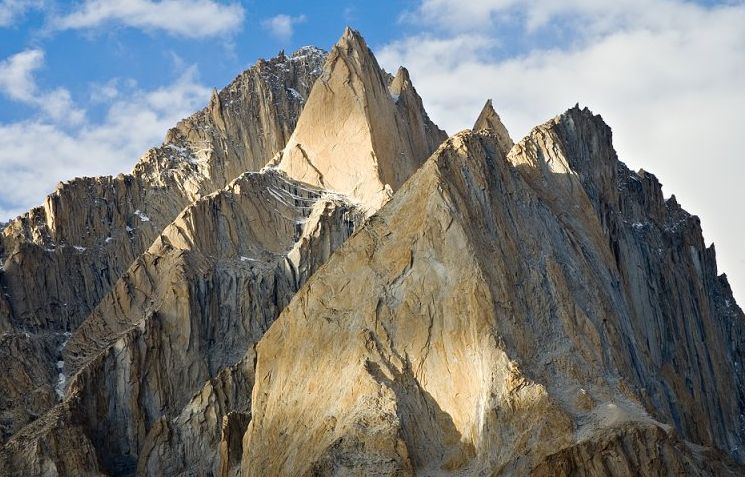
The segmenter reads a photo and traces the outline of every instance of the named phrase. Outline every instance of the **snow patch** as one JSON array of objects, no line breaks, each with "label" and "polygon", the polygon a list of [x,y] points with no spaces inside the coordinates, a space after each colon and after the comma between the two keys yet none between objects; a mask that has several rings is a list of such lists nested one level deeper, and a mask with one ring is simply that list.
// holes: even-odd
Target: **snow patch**
[{"label": "snow patch", "polygon": [[288,87],[287,90],[290,94],[292,96],[296,99],[303,101],[306,99],[296,90],[294,88]]},{"label": "snow patch", "polygon": [[76,251],[81,252],[83,252],[88,249],[87,248],[82,246],[76,245],[73,246],[73,247]]},{"label": "snow patch", "polygon": [[[58,371],[58,375],[57,382],[55,387],[55,391],[60,402],[64,397],[66,382],[67,379],[64,373],[64,360],[61,359],[56,362],[56,367]],[[62,351],[68,342],[71,336],[71,332],[66,332],[62,334],[65,338],[62,343],[58,349],[58,351],[61,357]]]},{"label": "snow patch", "polygon": [[138,209],[134,212],[135,216],[136,214],[142,222],[149,222],[150,220],[150,218],[143,212]]},{"label": "snow patch", "polygon": [[257,262],[258,260],[253,258],[242,256],[240,256],[240,260],[241,262],[252,261]]}]

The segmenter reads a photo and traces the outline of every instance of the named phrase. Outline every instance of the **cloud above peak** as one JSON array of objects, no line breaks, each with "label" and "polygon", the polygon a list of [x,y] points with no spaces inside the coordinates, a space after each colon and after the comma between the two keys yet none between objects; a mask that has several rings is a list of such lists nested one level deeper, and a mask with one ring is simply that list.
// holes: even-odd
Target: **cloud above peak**
[{"label": "cloud above peak", "polygon": [[422,0],[416,9],[405,12],[402,16],[403,21],[435,26],[444,30],[453,32],[480,29],[485,30],[501,24],[513,26],[519,24],[528,32],[534,32],[542,28],[557,27],[552,21],[561,20],[562,26],[571,25],[583,27],[574,32],[575,35],[598,33],[626,27],[656,27],[678,21],[695,21],[695,15],[706,7],[690,1],[676,0],[617,0],[610,2],[600,2],[596,0],[475,0],[464,2],[456,0]]},{"label": "cloud above peak", "polygon": [[280,14],[262,21],[262,27],[267,30],[276,38],[281,41],[289,41],[293,35],[295,25],[303,23],[307,20],[306,16],[302,14],[297,16],[293,16],[282,14]]},{"label": "cloud above peak", "polygon": [[104,0],[87,0],[72,11],[64,15],[52,18],[50,25],[52,30],[96,29],[108,24],[118,24],[147,31],[162,31],[172,35],[187,38],[203,38],[233,33],[242,26],[245,15],[245,9],[238,3],[223,4],[213,0],[120,0],[116,1]]}]

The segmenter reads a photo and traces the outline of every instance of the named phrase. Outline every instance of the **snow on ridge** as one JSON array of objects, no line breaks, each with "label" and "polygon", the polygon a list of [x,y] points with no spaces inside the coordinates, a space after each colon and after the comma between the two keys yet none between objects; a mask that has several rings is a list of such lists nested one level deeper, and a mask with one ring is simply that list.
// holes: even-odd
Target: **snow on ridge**
[{"label": "snow on ridge", "polygon": [[306,100],[305,99],[298,91],[293,88],[289,87],[286,87],[287,90],[293,97],[302,101]]},{"label": "snow on ridge", "polygon": [[303,59],[311,55],[319,56],[327,54],[324,50],[315,46],[307,45],[309,46],[304,46],[295,51],[289,59],[295,61]]}]

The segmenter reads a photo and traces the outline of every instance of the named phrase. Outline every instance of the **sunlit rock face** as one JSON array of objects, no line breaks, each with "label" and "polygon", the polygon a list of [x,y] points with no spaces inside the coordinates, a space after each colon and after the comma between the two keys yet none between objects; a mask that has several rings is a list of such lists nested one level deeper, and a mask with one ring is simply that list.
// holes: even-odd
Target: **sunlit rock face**
[{"label": "sunlit rock face", "polygon": [[383,72],[362,37],[348,28],[327,57],[323,73],[312,91],[296,129],[282,153],[276,160],[279,168],[293,178],[348,195],[363,206],[368,214],[374,213],[413,173],[447,136],[430,121],[405,69],[401,68],[393,78]]},{"label": "sunlit rock face", "polygon": [[610,127],[587,109],[571,108],[515,143],[489,100],[472,127],[449,138],[429,119],[404,67],[393,76],[382,71],[360,34],[348,28],[328,54],[310,47],[257,64],[211,98],[209,106],[168,132],[165,144],[146,153],[130,176],[76,180],[61,186],[42,207],[10,223],[1,233],[0,352],[10,371],[1,376],[4,443],[0,453],[0,475],[211,475],[215,476],[330,475],[736,476],[745,474],[744,318],[723,275],[718,275],[713,246],[705,247],[698,218],[684,211],[674,197],[665,200],[653,174],[629,171],[614,152]]},{"label": "sunlit rock face", "polygon": [[[742,313],[734,307],[725,279],[716,276],[712,253],[704,248],[698,222],[671,201],[663,202],[657,181],[630,172],[615,158],[608,127],[588,110],[574,109],[537,128],[504,157],[501,131],[464,132],[448,140],[396,194],[390,202],[313,276],[259,343],[251,422],[244,438],[243,472],[248,475],[299,473],[445,474],[568,475],[738,475],[742,376],[736,365],[742,348],[729,344],[742,333]],[[671,352],[686,374],[672,373],[654,357]],[[679,282],[688,286],[665,291],[646,288],[640,297],[639,283]],[[632,196],[627,189],[635,183],[650,185]],[[712,363],[703,370],[692,361]],[[314,363],[312,372],[298,363]],[[731,420],[719,419],[723,408]],[[648,231],[639,231],[642,218]],[[681,389],[680,395],[663,391]]]}]

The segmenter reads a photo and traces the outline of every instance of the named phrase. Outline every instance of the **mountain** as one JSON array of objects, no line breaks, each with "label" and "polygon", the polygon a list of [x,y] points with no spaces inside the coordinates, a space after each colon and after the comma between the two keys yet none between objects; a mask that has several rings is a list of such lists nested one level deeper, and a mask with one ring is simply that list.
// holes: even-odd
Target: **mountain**
[{"label": "mountain", "polygon": [[0,394],[7,397],[0,405],[0,443],[59,401],[58,385],[62,375],[57,367],[65,341],[93,310],[135,259],[147,249],[169,223],[194,200],[224,187],[242,172],[259,170],[270,156],[282,148],[292,132],[309,90],[321,71],[326,54],[321,50],[307,47],[288,57],[282,55],[269,61],[261,61],[241,75],[219,93],[214,93],[208,107],[181,122],[169,131],[163,145],[148,151],[139,161],[131,174],[114,177],[83,178],[60,184],[43,205],[12,221],[0,233],[0,256],[4,270],[0,277],[3,294],[0,298],[0,358],[10,364],[7,373],[0,373]]},{"label": "mountain", "polygon": [[393,75],[382,70],[360,34],[348,28],[328,54],[312,47],[258,63],[213,97],[207,107],[168,132],[164,145],[146,153],[129,176],[79,179],[63,185],[40,206],[2,229],[0,282],[6,293],[0,299],[0,353],[11,369],[0,378],[4,440],[0,453],[0,475],[588,475],[745,475],[745,316],[735,302],[725,276],[718,274],[714,247],[704,245],[699,219],[683,210],[674,197],[664,200],[660,183],[651,173],[630,171],[616,156],[610,129],[599,116],[577,106],[539,126],[515,144],[489,100],[472,128],[449,138],[430,120],[405,68]]}]

